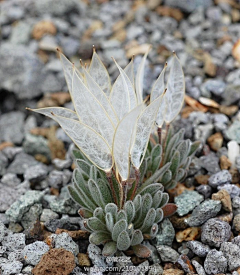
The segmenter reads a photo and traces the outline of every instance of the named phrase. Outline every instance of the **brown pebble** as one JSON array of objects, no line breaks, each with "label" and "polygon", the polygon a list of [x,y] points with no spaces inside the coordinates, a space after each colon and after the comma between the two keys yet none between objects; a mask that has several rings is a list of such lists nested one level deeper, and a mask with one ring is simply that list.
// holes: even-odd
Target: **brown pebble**
[{"label": "brown pebble", "polygon": [[224,155],[223,154],[220,158],[220,166],[221,170],[228,170],[231,166],[232,164],[228,158]]},{"label": "brown pebble", "polygon": [[90,234],[90,232],[83,230],[69,231],[65,229],[56,228],[58,229],[55,232],[55,234],[60,234],[64,232],[66,232],[69,236],[75,240],[84,239],[88,239]]},{"label": "brown pebble", "polygon": [[176,187],[172,189],[168,190],[168,193],[170,197],[170,201],[169,202],[173,201],[173,199],[175,196],[179,196],[181,194],[186,190],[193,191],[194,189],[194,187],[187,188],[184,184],[180,183],[177,183]]},{"label": "brown pebble", "polygon": [[4,142],[0,144],[0,151],[7,147],[12,147],[15,145],[11,142]]},{"label": "brown pebble", "polygon": [[209,145],[212,150],[217,151],[222,147],[223,141],[223,137],[221,133],[216,133],[212,135],[207,139],[207,141]]},{"label": "brown pebble", "polygon": [[240,175],[237,169],[238,168],[231,168],[229,171],[232,177],[232,184],[238,184],[240,181]]},{"label": "brown pebble", "polygon": [[220,219],[222,221],[230,223],[232,221],[233,217],[233,213],[231,211],[230,213],[226,213],[218,216],[216,218]]},{"label": "brown pebble", "polygon": [[39,22],[33,27],[32,33],[32,37],[37,40],[41,39],[44,35],[48,34],[55,35],[57,31],[57,30],[55,26],[51,21],[44,20]]},{"label": "brown pebble", "polygon": [[234,217],[233,222],[234,229],[238,232],[240,232],[240,214],[238,214]]},{"label": "brown pebble", "polygon": [[191,227],[189,228],[188,228],[182,231],[177,232],[176,234],[176,238],[177,242],[188,241],[194,240],[198,238],[201,232],[201,228],[199,227]]},{"label": "brown pebble", "polygon": [[230,106],[220,106],[219,111],[220,109],[220,112],[226,115],[231,117],[231,116],[235,114],[238,110],[239,109],[237,105],[234,105]]},{"label": "brown pebble", "polygon": [[212,198],[213,200],[217,200],[221,201],[222,205],[224,210],[228,212],[231,212],[232,210],[231,198],[228,192],[224,189],[221,190],[216,193],[212,194]]},{"label": "brown pebble", "polygon": [[74,257],[73,253],[62,248],[55,248],[48,251],[48,252],[43,255],[39,263],[33,268],[32,273],[35,275],[50,275],[48,274],[55,275],[69,275],[75,267],[76,266]]},{"label": "brown pebble", "polygon": [[195,179],[198,184],[204,185],[208,184],[208,180],[210,177],[210,175],[197,175],[196,174]]},{"label": "brown pebble", "polygon": [[162,275],[184,275],[184,271],[179,269],[167,269],[163,271]]},{"label": "brown pebble", "polygon": [[78,258],[78,262],[80,266],[80,267],[84,267],[85,266],[89,267],[91,266],[91,262],[87,254],[82,253],[78,253],[77,258]]},{"label": "brown pebble", "polygon": [[190,217],[191,214],[185,215],[187,216],[180,217],[176,214],[170,217],[169,218],[169,219],[173,225],[175,227],[173,228],[180,229],[186,229],[188,226],[187,222],[186,224],[186,220],[189,216]]}]

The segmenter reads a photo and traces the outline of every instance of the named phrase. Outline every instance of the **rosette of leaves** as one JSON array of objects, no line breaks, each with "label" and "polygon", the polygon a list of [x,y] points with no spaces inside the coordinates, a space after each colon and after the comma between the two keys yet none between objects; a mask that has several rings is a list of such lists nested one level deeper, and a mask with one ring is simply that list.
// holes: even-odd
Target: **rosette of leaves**
[{"label": "rosette of leaves", "polygon": [[[79,213],[83,220],[85,228],[92,233],[89,239],[91,243],[98,245],[102,244],[104,247],[102,252],[104,256],[112,255],[118,250],[123,251],[131,249],[140,257],[149,257],[151,252],[148,248],[141,244],[144,239],[151,239],[155,237],[158,231],[158,224],[165,217],[174,213],[176,209],[176,205],[168,204],[169,195],[163,192],[163,186],[159,183],[155,183],[148,186],[137,191],[133,200],[127,200],[120,210],[120,196],[116,197],[117,205],[114,201],[108,181],[105,175],[82,155],[80,151],[74,149],[73,154],[76,159],[76,167],[73,174],[73,184],[69,187],[69,192],[74,201],[80,205]],[[112,182],[117,195],[121,193],[117,191],[119,185],[115,177],[112,175]]]},{"label": "rosette of leaves", "polygon": [[140,169],[142,178],[145,182],[144,182],[143,186],[146,186],[155,182],[161,182],[165,189],[171,189],[175,187],[178,182],[183,182],[187,175],[188,171],[192,158],[195,154],[199,147],[200,143],[199,141],[192,142],[188,139],[184,141],[184,134],[185,130],[181,129],[180,131],[173,135],[173,129],[170,127],[164,144],[159,144],[157,135],[152,135],[151,139],[149,142],[148,146],[143,163]]},{"label": "rosette of leaves", "polygon": [[[103,252],[109,251],[113,253],[116,249],[123,250],[132,247],[139,256],[143,249],[135,249],[144,237],[152,238],[157,230],[157,224],[162,218],[161,212],[172,214],[177,208],[170,204],[163,206],[167,201],[167,194],[163,194],[163,186],[157,182],[160,178],[155,175],[164,175],[160,179],[169,184],[178,178],[182,178],[181,172],[186,167],[186,163],[180,163],[181,159],[186,159],[186,153],[176,161],[178,154],[183,154],[183,148],[177,143],[172,145],[171,130],[163,142],[161,131],[164,124],[167,132],[171,123],[180,111],[184,100],[185,88],[183,71],[180,62],[174,53],[167,82],[165,86],[165,74],[166,66],[152,87],[149,105],[143,99],[143,87],[144,67],[148,52],[144,55],[135,77],[133,60],[123,69],[114,61],[120,74],[112,86],[107,70],[94,49],[92,60],[89,67],[82,66],[79,71],[62,53],[59,53],[68,87],[75,111],[61,107],[51,107],[32,110],[47,116],[57,121],[66,133],[80,150],[76,157],[78,168],[74,171],[73,180],[73,185],[69,187],[70,196],[81,206],[80,213],[85,220],[86,227],[92,232],[93,236],[101,236],[96,231],[105,232],[109,239],[103,238],[101,242],[107,245]],[[148,148],[149,139],[154,127],[157,129],[159,146]],[[146,160],[145,155],[147,150],[151,157],[149,165],[145,166]],[[116,234],[112,235],[113,228],[122,237],[116,240]],[[92,242],[99,243],[96,237],[91,237]],[[171,171],[172,174],[168,181],[165,179]],[[128,241],[123,246],[124,235]],[[110,209],[114,209],[114,213],[110,214]],[[121,228],[117,229],[121,220]],[[174,147],[176,151],[169,150]]]}]

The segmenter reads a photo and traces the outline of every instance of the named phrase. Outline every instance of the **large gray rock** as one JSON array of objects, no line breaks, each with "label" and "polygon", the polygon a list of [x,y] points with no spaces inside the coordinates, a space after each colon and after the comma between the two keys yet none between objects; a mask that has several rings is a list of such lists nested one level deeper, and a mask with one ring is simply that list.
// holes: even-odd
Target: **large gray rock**
[{"label": "large gray rock", "polygon": [[0,57],[1,61],[0,72],[0,87],[8,91],[12,92],[16,94],[18,98],[23,99],[31,99],[38,96],[42,94],[41,85],[46,76],[43,70],[44,64],[40,61],[36,55],[32,53],[25,47],[21,45],[14,45],[7,43],[1,45],[0,50]]},{"label": "large gray rock", "polygon": [[49,246],[45,243],[41,241],[37,241],[24,247],[23,252],[22,250],[22,255],[24,258],[27,264],[33,265],[34,266],[38,264],[41,258],[44,253],[48,252],[49,248]]},{"label": "large gray rock", "polygon": [[182,1],[176,0],[166,0],[163,2],[167,5],[178,8],[186,12],[188,12],[190,13],[196,9],[196,8],[201,7],[206,8],[212,5],[212,0],[180,0]]}]

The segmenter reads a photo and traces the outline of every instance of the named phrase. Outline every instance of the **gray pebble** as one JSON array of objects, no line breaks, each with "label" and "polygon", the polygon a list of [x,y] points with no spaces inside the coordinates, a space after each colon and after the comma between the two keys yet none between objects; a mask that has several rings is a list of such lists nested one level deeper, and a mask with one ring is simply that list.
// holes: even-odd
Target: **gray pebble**
[{"label": "gray pebble", "polygon": [[240,214],[238,214],[234,217],[233,222],[233,229],[237,231],[239,234],[240,230]]},{"label": "gray pebble", "polygon": [[23,216],[21,220],[21,223],[24,229],[28,229],[32,226],[33,226],[36,221],[37,220],[38,220],[42,212],[42,204],[35,204],[30,207],[30,208]]},{"label": "gray pebble", "polygon": [[16,250],[9,253],[8,256],[8,260],[11,261],[21,261],[21,263],[24,259],[21,253],[22,251],[22,249],[18,250]]},{"label": "gray pebble", "polygon": [[22,112],[18,111],[14,111],[12,112],[6,113],[1,115],[0,122],[0,129],[1,135],[0,140],[1,142],[6,141],[11,142],[17,144],[21,144],[22,141],[24,137],[23,133],[24,123],[25,114]]},{"label": "gray pebble", "polygon": [[174,263],[178,260],[179,256],[180,256],[178,252],[177,252],[172,248],[168,246],[164,245],[160,245],[156,246],[158,252],[160,256],[162,261],[165,262],[172,262]]},{"label": "gray pebble", "polygon": [[70,223],[69,219],[63,218],[61,219],[50,219],[45,222],[45,226],[49,231],[54,233],[56,230],[58,228],[70,230],[77,230],[78,228],[78,227]]},{"label": "gray pebble", "polygon": [[6,215],[8,216],[9,221],[16,222],[22,221],[21,220],[23,216],[30,208],[30,207],[36,203],[39,203],[42,198],[44,194],[44,193],[38,191],[30,190],[23,195],[15,202],[12,204],[10,208],[6,211]]},{"label": "gray pebble", "polygon": [[198,159],[200,159],[202,168],[206,169],[210,174],[212,174],[216,173],[220,171],[219,163],[219,159],[214,153],[210,153],[210,154],[206,156],[202,156]]},{"label": "gray pebble", "polygon": [[13,187],[17,186],[21,182],[19,178],[18,178],[16,174],[10,173],[8,173],[4,175],[1,179],[1,183],[2,183],[9,186]]},{"label": "gray pebble", "polygon": [[38,264],[41,259],[42,255],[49,251],[49,246],[44,242],[40,241],[36,241],[36,242],[30,244],[24,247],[24,248],[22,251],[22,256],[25,260],[26,263],[34,266]]},{"label": "gray pebble", "polygon": [[191,249],[194,254],[200,257],[205,257],[210,250],[210,247],[209,246],[202,243],[198,241],[188,241],[186,244],[187,247]]},{"label": "gray pebble", "polygon": [[227,183],[225,184],[217,187],[218,191],[219,190],[225,189],[230,195],[231,198],[238,197],[240,194],[240,188],[237,186],[233,184]]},{"label": "gray pebble", "polygon": [[239,144],[240,142],[240,121],[235,120],[231,125],[226,132],[227,137],[231,140],[234,140],[238,142]]},{"label": "gray pebble", "polygon": [[232,243],[238,245],[240,249],[240,235],[239,235],[235,237],[231,240]]},{"label": "gray pebble", "polygon": [[25,170],[24,177],[25,180],[28,180],[33,183],[36,183],[46,178],[46,177],[48,173],[47,166],[44,165],[40,163],[40,164],[35,165],[30,167]]},{"label": "gray pebble", "polygon": [[198,185],[200,186],[196,187],[196,191],[203,195],[205,199],[210,198],[211,194],[212,194],[212,190],[211,186],[207,185]]},{"label": "gray pebble", "polygon": [[14,233],[10,234],[8,234],[2,241],[2,245],[6,247],[8,251],[13,251],[23,249],[25,246],[25,234],[21,233],[12,234]]},{"label": "gray pebble", "polygon": [[229,242],[223,242],[220,248],[220,252],[221,250],[226,258],[227,258],[228,262],[228,268],[231,272],[232,271],[240,267],[240,250],[238,245]]},{"label": "gray pebble", "polygon": [[204,268],[207,274],[212,274],[225,273],[227,270],[227,264],[228,264],[227,260],[224,256],[223,252],[219,251],[215,250],[217,249],[212,249],[207,255],[207,256],[204,262]]},{"label": "gray pebble", "polygon": [[50,209],[43,209],[42,213],[40,217],[40,221],[42,222],[46,222],[53,219],[58,219],[59,217],[59,215],[55,212]]},{"label": "gray pebble", "polygon": [[23,265],[20,261],[12,261],[14,262],[7,263],[2,265],[2,271],[3,271],[2,275],[6,275],[17,274],[21,272]]},{"label": "gray pebble", "polygon": [[17,154],[15,158],[11,164],[9,166],[7,170],[8,173],[19,174],[24,174],[25,170],[31,166],[33,166],[37,164],[39,164],[39,162],[34,159],[35,158],[27,154],[22,152],[22,153]]},{"label": "gray pebble", "polygon": [[228,241],[231,235],[231,226],[226,222],[216,219],[209,219],[202,227],[201,241],[206,244],[216,247],[220,247],[222,243]]},{"label": "gray pebble", "polygon": [[154,264],[150,266],[150,271],[149,269],[148,275],[162,275],[163,273],[163,269],[161,265],[157,263]]},{"label": "gray pebble", "polygon": [[156,236],[157,245],[166,245],[171,246],[175,236],[175,231],[173,226],[169,219],[165,218],[159,225],[159,228],[158,233]]},{"label": "gray pebble", "polygon": [[65,186],[70,181],[72,174],[69,170],[65,169],[64,171],[60,171],[56,170],[51,171],[48,177],[48,182],[51,187],[59,189],[63,186]]},{"label": "gray pebble", "polygon": [[64,160],[56,158],[52,160],[52,162],[56,168],[56,169],[61,170],[65,169],[70,167],[72,163],[72,160],[70,159],[66,159]]},{"label": "gray pebble", "polygon": [[204,197],[197,192],[195,191],[184,191],[182,194],[174,198],[174,201],[177,206],[178,207],[177,212],[179,216],[183,216],[189,213],[190,212],[204,200]]},{"label": "gray pebble", "polygon": [[26,266],[22,269],[22,273],[25,274],[32,275],[32,270],[34,267],[29,265],[27,266]]},{"label": "gray pebble", "polygon": [[[9,161],[12,161],[14,157],[18,154],[23,152],[23,148],[21,147],[9,147],[11,146],[7,147],[2,150],[3,154],[7,157]],[[17,173],[12,173],[15,174]]]},{"label": "gray pebble", "polygon": [[217,96],[221,96],[224,93],[226,86],[225,82],[221,81],[223,80],[217,79],[209,79],[211,80],[207,80],[201,87],[201,90],[203,90],[205,89],[213,94]]},{"label": "gray pebble", "polygon": [[211,187],[216,188],[220,185],[227,184],[225,183],[230,183],[232,181],[232,177],[229,171],[227,170],[223,170],[213,175],[209,178],[208,182]]},{"label": "gray pebble", "polygon": [[195,268],[197,272],[197,274],[202,275],[206,275],[206,274],[202,265],[195,260],[192,260],[192,263]]},{"label": "gray pebble", "polygon": [[211,200],[207,200],[203,202],[198,206],[194,209],[191,215],[187,220],[188,225],[191,226],[197,226],[201,225],[206,221],[211,218],[215,217],[217,214],[221,209],[221,202],[219,201]]},{"label": "gray pebble", "polygon": [[64,232],[60,234],[52,234],[52,237],[54,241],[54,244],[55,248],[62,248],[67,249],[65,250],[72,252],[76,257],[79,252],[79,248],[78,246],[67,233]]},{"label": "gray pebble", "polygon": [[107,266],[105,262],[105,257],[102,256],[102,254],[101,249],[97,246],[93,244],[89,244],[87,251],[89,256],[89,257],[94,265],[98,267],[101,267],[106,268]]}]

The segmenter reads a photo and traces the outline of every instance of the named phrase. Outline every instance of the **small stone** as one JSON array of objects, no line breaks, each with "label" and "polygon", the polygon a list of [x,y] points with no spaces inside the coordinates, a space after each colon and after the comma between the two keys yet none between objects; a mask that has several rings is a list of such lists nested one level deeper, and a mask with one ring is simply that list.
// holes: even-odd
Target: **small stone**
[{"label": "small stone", "polygon": [[239,145],[240,143],[240,121],[235,120],[231,125],[226,132],[227,137],[231,140],[233,140],[237,142]]},{"label": "small stone", "polygon": [[88,253],[89,258],[91,259],[92,263],[93,264],[98,267],[106,268],[107,266],[105,262],[105,258],[102,256],[101,249],[97,246],[93,244],[90,244],[88,247],[87,251]]},{"label": "small stone", "polygon": [[168,246],[164,245],[158,245],[160,246],[156,246],[158,252],[160,256],[162,261],[165,262],[171,262],[175,263],[179,257],[179,253],[178,253],[172,248]]},{"label": "small stone", "polygon": [[212,189],[211,186],[207,185],[199,185],[201,186],[196,187],[196,191],[203,195],[205,199],[209,198],[210,197],[212,193]]},{"label": "small stone", "polygon": [[208,175],[197,175],[194,177],[198,184],[205,185],[208,183],[208,180],[210,176]]},{"label": "small stone", "polygon": [[17,176],[17,175],[12,173],[8,173],[4,175],[1,179],[1,183],[2,183],[9,186],[14,187],[16,187],[19,183],[20,185],[20,180]]},{"label": "small stone", "polygon": [[210,136],[207,140],[207,141],[209,145],[212,150],[217,151],[222,147],[223,141],[223,137],[221,133],[215,133],[215,134]]},{"label": "small stone", "polygon": [[182,231],[178,231],[176,234],[176,238],[177,242],[188,241],[194,240],[199,236],[201,231],[199,227],[190,227]]},{"label": "small stone", "polygon": [[77,230],[71,231],[64,229],[62,229],[58,228],[55,233],[58,234],[62,234],[60,233],[66,232],[73,240],[77,240],[82,239],[88,240],[90,233],[90,232],[83,230]]},{"label": "small stone", "polygon": [[223,170],[213,175],[209,178],[209,182],[208,180],[210,186],[214,188],[219,187],[217,186],[222,185],[226,183],[230,183],[232,179],[231,175],[228,170]]},{"label": "small stone", "polygon": [[63,218],[61,219],[50,219],[45,222],[45,226],[49,231],[54,233],[57,229],[57,228],[69,230],[76,230],[79,228],[75,225],[72,225],[69,220],[70,219]]},{"label": "small stone", "polygon": [[219,201],[210,200],[206,200],[194,209],[191,215],[187,220],[187,222],[189,226],[199,226],[209,219],[215,217],[217,214],[221,209],[221,202]]},{"label": "small stone", "polygon": [[79,252],[79,250],[78,246],[67,233],[64,232],[60,234],[52,234],[52,237],[54,241],[55,247],[56,248],[63,248],[68,251],[72,252],[76,257]]},{"label": "small stone", "polygon": [[10,208],[6,211],[6,215],[8,216],[9,221],[16,222],[20,222],[23,216],[30,208],[30,207],[36,203],[39,203],[42,198],[44,194],[42,192],[31,190],[30,190],[20,197],[20,199],[13,203]]},{"label": "small stone", "polygon": [[56,168],[56,169],[61,170],[71,167],[72,161],[71,159],[62,160],[57,158],[56,158],[52,160],[52,162]]},{"label": "small stone", "polygon": [[211,153],[206,156],[202,156],[198,159],[202,162],[201,163],[202,168],[206,169],[210,174],[214,174],[220,171],[219,162],[219,158],[213,153]]},{"label": "small stone", "polygon": [[48,182],[51,187],[59,189],[63,186],[65,186],[70,181],[72,174],[69,170],[65,169],[64,171],[60,171],[56,170],[51,171],[48,177]]},{"label": "small stone", "polygon": [[183,270],[170,268],[171,269],[167,269],[163,271],[162,275],[184,275],[184,271]]},{"label": "small stone", "polygon": [[23,134],[24,120],[25,116],[23,112],[18,111],[15,111],[7,113],[1,115],[0,122],[0,130],[1,134],[0,141],[6,141],[11,142],[15,144],[21,144],[22,141],[24,136]]},{"label": "small stone", "polygon": [[204,267],[207,274],[213,274],[224,273],[227,271],[227,267],[228,263],[226,258],[224,256],[223,252],[219,251],[215,250],[217,249],[212,249],[207,255],[207,256],[204,263]]},{"label": "small stone", "polygon": [[26,263],[34,266],[38,264],[40,261],[43,255],[44,254],[49,251],[49,247],[46,243],[39,241],[37,241],[35,242],[24,247],[24,248],[22,251],[22,255],[25,260]]},{"label": "small stone", "polygon": [[221,185],[216,188],[219,190],[225,189],[228,193],[229,193],[231,198],[233,198],[240,195],[240,188],[237,186],[236,185],[227,183],[228,184]]},{"label": "small stone", "polygon": [[216,217],[218,219],[222,221],[224,221],[230,223],[232,221],[233,217],[233,213],[231,212],[229,213],[223,214]]},{"label": "small stone", "polygon": [[186,255],[180,255],[179,259],[178,259],[177,263],[181,265],[182,269],[188,274],[190,273],[191,275],[195,270],[191,263],[189,259]]},{"label": "small stone", "polygon": [[187,222],[186,224],[186,220],[189,216],[190,218],[190,214],[186,216],[182,217],[180,217],[176,214],[170,217],[169,218],[171,222],[174,227],[174,228],[179,229],[186,229],[188,226]]},{"label": "small stone", "polygon": [[170,219],[165,218],[159,225],[159,230],[157,236],[156,234],[157,245],[166,245],[171,246],[175,236],[175,232],[174,228],[172,224],[169,220]]},{"label": "small stone", "polygon": [[36,221],[37,219],[38,221],[40,214],[41,216],[42,210],[42,204],[35,204],[30,207],[30,208],[23,216],[21,220],[21,223],[25,230],[31,228]]},{"label": "small stone", "polygon": [[232,184],[238,184],[240,181],[240,176],[239,172],[237,168],[231,168],[229,171],[232,177]]},{"label": "small stone", "polygon": [[195,240],[187,242],[186,246],[191,249],[192,252],[196,255],[200,257],[205,257],[208,253],[211,250],[209,246],[202,243],[198,241],[193,241]]},{"label": "small stone", "polygon": [[223,189],[221,190],[216,193],[212,194],[212,199],[214,200],[218,200],[222,202],[223,209],[229,212],[233,211],[232,210],[231,198],[229,194],[226,190]]},{"label": "small stone", "polygon": [[2,275],[6,275],[17,274],[21,272],[23,265],[20,261],[13,261],[13,262],[2,264],[1,268],[3,272]]},{"label": "small stone", "polygon": [[24,177],[25,180],[29,180],[30,182],[35,183],[39,182],[45,179],[48,173],[47,167],[41,163],[30,167],[25,170]]},{"label": "small stone", "polygon": [[75,262],[74,255],[70,252],[62,248],[55,248],[48,251],[48,252],[43,255],[39,263],[33,268],[32,273],[35,275],[50,275],[48,274],[55,275],[69,275],[72,271],[76,265]]},{"label": "small stone", "polygon": [[12,231],[14,233],[19,233],[23,231],[23,227],[18,223],[16,223],[10,222],[9,225],[8,229]]},{"label": "small stone", "polygon": [[195,268],[197,272],[197,274],[206,275],[206,274],[202,265],[197,262],[196,260],[192,260],[192,263]]},{"label": "small stone", "polygon": [[[42,222],[46,222],[53,219],[58,219],[59,217],[59,215],[55,212],[50,209],[43,209],[42,213],[40,217],[40,221]],[[56,231],[51,231],[54,232]]]},{"label": "small stone", "polygon": [[223,154],[220,158],[220,166],[221,170],[228,170],[231,166],[232,164],[230,160],[224,155]]},{"label": "small stone", "polygon": [[31,156],[27,154],[22,152],[22,153],[17,154],[15,158],[11,164],[9,166],[7,170],[8,173],[19,174],[21,175],[24,174],[25,170],[31,166],[33,166],[39,164],[39,162],[37,161]]},{"label": "small stone", "polygon": [[80,267],[89,266],[87,267],[91,266],[91,262],[87,254],[82,253],[78,253],[77,258],[78,258],[78,262],[80,266]]},{"label": "small stone", "polygon": [[163,274],[163,271],[164,273],[162,266],[158,263],[156,263],[150,266],[150,271],[149,269],[148,275],[156,275]]},{"label": "small stone", "polygon": [[174,198],[174,201],[177,206],[178,207],[177,212],[179,215],[179,216],[183,216],[187,214],[191,211],[204,200],[204,197],[197,192],[195,191],[184,191],[182,194]]},{"label": "small stone", "polygon": [[29,265],[27,266],[22,269],[22,273],[25,274],[32,275],[32,271],[33,267]]},{"label": "small stone", "polygon": [[236,230],[239,234],[240,230],[240,214],[238,214],[234,217],[233,222],[233,226],[234,230]]},{"label": "small stone", "polygon": [[226,222],[215,219],[209,219],[202,227],[201,241],[206,244],[216,247],[220,247],[222,243],[228,241],[231,235],[231,226]]},{"label": "small stone", "polygon": [[55,26],[52,21],[42,20],[44,21],[39,21],[38,23],[34,25],[32,32],[32,34],[33,38],[38,40],[42,38],[44,35],[49,34],[55,35],[57,31],[56,27]]},{"label": "small stone", "polygon": [[8,260],[11,261],[19,261],[23,262],[24,259],[23,258],[21,254],[22,250],[21,248],[20,250],[16,250],[9,253],[8,256]]},{"label": "small stone", "polygon": [[240,250],[238,245],[229,242],[225,242],[221,244],[220,251],[222,251],[228,262],[228,268],[231,272],[232,271],[240,267]]},{"label": "small stone", "polygon": [[15,233],[17,234],[10,233],[12,234],[8,234],[6,238],[2,240],[2,245],[6,247],[8,251],[13,251],[23,249],[25,246],[25,235],[22,233]]}]

